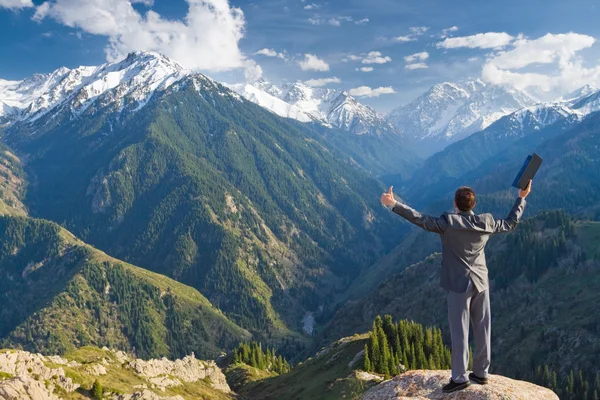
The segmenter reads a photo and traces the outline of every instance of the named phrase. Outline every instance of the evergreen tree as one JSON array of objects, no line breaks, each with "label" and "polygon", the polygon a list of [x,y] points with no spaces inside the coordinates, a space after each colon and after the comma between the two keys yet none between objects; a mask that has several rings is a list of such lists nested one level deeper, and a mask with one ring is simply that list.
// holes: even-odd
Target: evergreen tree
[{"label": "evergreen tree", "polygon": [[364,360],[363,369],[368,372],[373,372],[371,362],[369,355],[369,351],[368,346],[369,345],[365,344],[364,349]]},{"label": "evergreen tree", "polygon": [[95,380],[94,382],[91,390],[93,398],[96,400],[101,400],[103,397],[103,388],[101,384],[98,380]]}]

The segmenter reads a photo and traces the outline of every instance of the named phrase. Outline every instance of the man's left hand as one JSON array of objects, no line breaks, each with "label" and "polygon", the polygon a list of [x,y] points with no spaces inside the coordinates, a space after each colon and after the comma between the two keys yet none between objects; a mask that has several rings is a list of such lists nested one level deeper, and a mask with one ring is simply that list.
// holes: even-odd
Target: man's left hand
[{"label": "man's left hand", "polygon": [[383,193],[381,197],[381,203],[386,206],[394,206],[396,203],[396,201],[393,194],[393,186],[390,186],[388,192]]}]

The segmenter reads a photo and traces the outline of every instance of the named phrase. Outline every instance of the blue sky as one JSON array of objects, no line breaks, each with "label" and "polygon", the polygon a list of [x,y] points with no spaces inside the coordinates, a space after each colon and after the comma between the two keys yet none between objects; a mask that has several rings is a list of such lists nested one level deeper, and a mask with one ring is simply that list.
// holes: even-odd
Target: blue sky
[{"label": "blue sky", "polygon": [[[95,65],[117,58],[128,51],[139,49],[160,51],[189,67],[201,70],[217,80],[233,83],[244,80],[245,75],[256,75],[260,69],[264,78],[276,83],[299,80],[317,83],[322,79],[329,79],[328,87],[351,90],[364,102],[384,112],[411,100],[438,82],[482,77],[487,81],[509,85],[532,92],[564,93],[583,83],[600,84],[600,45],[594,40],[600,37],[600,8],[589,0],[554,1],[524,0],[517,1],[351,0],[342,1],[296,0],[243,1],[209,0],[212,12],[197,5],[200,0],[124,0],[51,0],[46,2],[26,0],[0,0],[0,79],[21,79],[37,72],[49,72],[61,66]],[[193,12],[189,4],[197,4]]]}]

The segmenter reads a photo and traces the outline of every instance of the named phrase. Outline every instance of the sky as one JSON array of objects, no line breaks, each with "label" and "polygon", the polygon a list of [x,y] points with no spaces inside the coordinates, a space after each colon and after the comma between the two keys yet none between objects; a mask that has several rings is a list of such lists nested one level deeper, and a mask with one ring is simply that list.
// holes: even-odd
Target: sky
[{"label": "sky", "polygon": [[19,80],[37,73],[48,73],[62,66],[71,68],[119,60],[135,49],[157,51],[190,68],[223,82],[236,83],[261,77],[276,84],[301,80],[309,85],[346,90],[378,111],[387,112],[414,99],[436,83],[477,78],[528,92],[543,100],[548,100],[588,84],[600,87],[600,6],[589,0],[556,1],[552,0],[361,0],[268,0],[264,1],[216,0],[0,0],[0,79]]}]

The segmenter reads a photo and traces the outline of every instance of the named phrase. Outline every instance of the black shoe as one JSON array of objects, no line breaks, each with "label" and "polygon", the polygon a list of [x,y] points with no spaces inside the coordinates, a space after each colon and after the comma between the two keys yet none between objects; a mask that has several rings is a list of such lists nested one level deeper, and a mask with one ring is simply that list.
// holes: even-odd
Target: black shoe
[{"label": "black shoe", "polygon": [[470,386],[470,381],[467,381],[463,383],[457,383],[455,382],[451,379],[449,384],[445,385],[442,389],[443,393],[450,393],[462,390]]},{"label": "black shoe", "polygon": [[488,378],[481,378],[472,373],[469,374],[469,379],[474,382],[481,385],[484,385],[488,384]]}]

